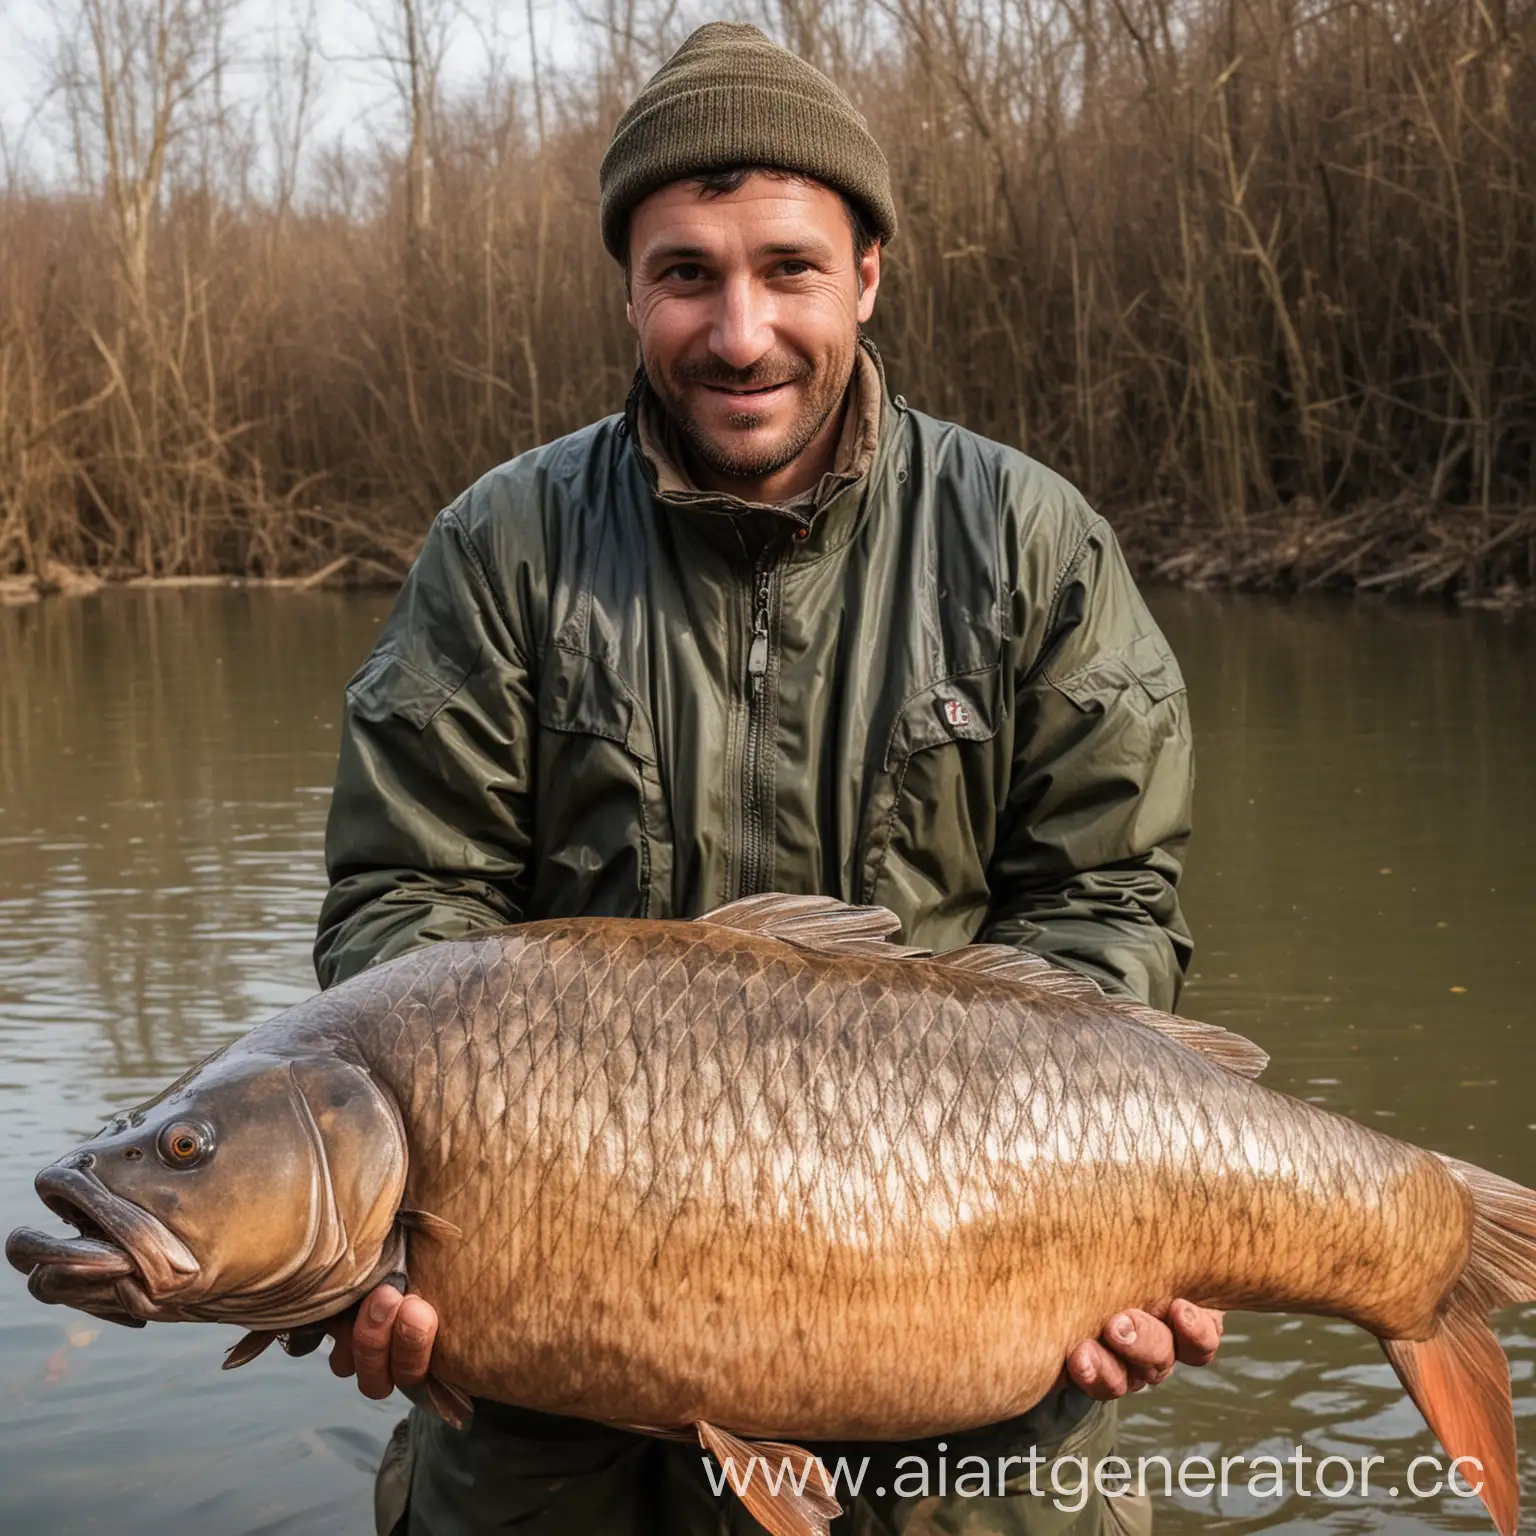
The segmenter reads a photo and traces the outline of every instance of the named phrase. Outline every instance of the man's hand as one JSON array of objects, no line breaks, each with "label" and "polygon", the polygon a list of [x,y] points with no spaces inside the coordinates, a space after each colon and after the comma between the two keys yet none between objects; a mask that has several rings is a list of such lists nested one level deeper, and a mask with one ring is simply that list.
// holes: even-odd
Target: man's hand
[{"label": "man's hand", "polygon": [[[1166,1380],[1176,1362],[1203,1367],[1213,1359],[1224,1329],[1224,1314],[1181,1300],[1173,1302],[1167,1324],[1137,1308],[1112,1317],[1099,1340],[1084,1340],[1069,1352],[1063,1375],[1091,1397],[1105,1402]],[[363,1300],[354,1321],[339,1321],[332,1329],[336,1341],[330,1359],[331,1370],[340,1377],[357,1375],[360,1392],[373,1399],[387,1398],[395,1387],[410,1389],[424,1382],[438,1325],[437,1311],[419,1296],[405,1296],[392,1286],[384,1283]]]},{"label": "man's hand", "polygon": [[356,1374],[360,1391],[371,1399],[386,1399],[395,1388],[410,1389],[421,1385],[427,1374],[439,1320],[435,1309],[419,1296],[405,1296],[391,1284],[381,1284],[360,1302],[355,1318],[339,1320],[330,1328],[336,1341],[330,1356],[330,1369],[340,1378]]},{"label": "man's hand", "polygon": [[1091,1397],[1106,1402],[1164,1381],[1176,1362],[1197,1366],[1208,1365],[1214,1357],[1224,1329],[1224,1312],[1200,1308],[1185,1300],[1173,1301],[1166,1323],[1137,1308],[1112,1317],[1099,1340],[1083,1340],[1068,1353],[1063,1375]]}]

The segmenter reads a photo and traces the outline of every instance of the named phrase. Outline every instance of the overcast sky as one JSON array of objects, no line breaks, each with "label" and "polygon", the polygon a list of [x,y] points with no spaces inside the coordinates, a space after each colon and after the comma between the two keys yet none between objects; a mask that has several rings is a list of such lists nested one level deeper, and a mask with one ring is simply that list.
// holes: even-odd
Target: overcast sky
[{"label": "overcast sky", "polygon": [[[51,65],[61,26],[72,24],[79,11],[74,0],[0,0],[0,129],[14,157],[18,143],[28,170],[56,176],[67,163],[59,123],[48,102]],[[375,31],[365,6],[389,0],[312,0],[320,53],[316,61],[315,98],[318,109],[312,143],[366,136],[372,126],[386,128],[393,103],[385,70],[366,56],[376,51]],[[530,57],[526,3],[507,4],[504,0],[461,0],[444,71],[447,88],[466,87],[483,75],[488,47],[500,51],[516,73],[526,74]],[[250,61],[293,45],[310,2],[246,0],[237,14],[232,54]],[[583,39],[572,0],[535,0],[533,18],[539,57],[546,67],[578,64]],[[270,88],[261,68],[249,66],[234,75],[230,88],[253,106]]]}]

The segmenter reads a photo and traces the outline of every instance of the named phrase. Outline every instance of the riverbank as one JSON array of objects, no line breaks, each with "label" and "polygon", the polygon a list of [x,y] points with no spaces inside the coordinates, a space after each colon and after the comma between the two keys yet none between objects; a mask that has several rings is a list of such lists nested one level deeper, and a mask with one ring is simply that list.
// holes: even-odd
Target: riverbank
[{"label": "riverbank", "polygon": [[26,605],[50,597],[77,597],[93,595],[109,587],[162,590],[209,589],[271,589],[303,592],[327,588],[394,587],[403,579],[405,564],[395,568],[373,557],[342,555],[307,573],[282,577],[265,577],[226,573],[150,576],[120,568],[105,573],[70,567],[56,561],[46,561],[41,574],[0,576],[0,606]]},{"label": "riverbank", "polygon": [[1214,529],[1172,508],[1153,505],[1111,518],[1139,576],[1178,587],[1283,593],[1341,591],[1434,601],[1465,607],[1502,610],[1536,607],[1536,505],[1494,509],[1436,506],[1411,496],[1369,503],[1341,515],[1322,517],[1311,503],[1298,503]]},{"label": "riverbank", "polygon": [[[1489,510],[1431,506],[1417,498],[1370,503],[1338,516],[1323,517],[1306,502],[1215,528],[1171,506],[1154,504],[1110,515],[1139,579],[1187,589],[1283,593],[1341,591],[1504,611],[1536,607],[1536,505]],[[336,556],[306,572],[272,578],[227,571],[151,577],[124,566],[98,571],[47,560],[38,575],[0,576],[0,606],[30,603],[49,596],[87,596],[107,586],[150,589],[262,587],[295,591],[397,586],[410,562],[410,545],[396,537],[385,547]]]}]

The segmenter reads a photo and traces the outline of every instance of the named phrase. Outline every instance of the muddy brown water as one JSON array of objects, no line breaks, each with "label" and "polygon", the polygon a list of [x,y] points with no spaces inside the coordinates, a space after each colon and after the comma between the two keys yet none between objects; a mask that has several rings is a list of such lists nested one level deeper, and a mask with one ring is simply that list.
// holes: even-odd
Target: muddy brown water
[{"label": "muddy brown water", "polygon": [[[1152,598],[1189,678],[1199,751],[1197,829],[1186,893],[1200,949],[1184,1010],[1250,1034],[1273,1054],[1269,1082],[1393,1132],[1536,1185],[1536,623],[1410,608],[1159,593]],[[36,1169],[211,1049],[313,989],[309,955],[341,689],[389,605],[384,595],[193,591],[107,594],[0,611],[0,1231],[46,1219],[29,1187]],[[0,1271],[0,1531],[212,1536],[369,1531],[371,1473],[400,1406],[368,1404],[313,1357],[295,1362],[275,1352],[234,1375],[216,1368],[234,1330],[165,1325],[134,1333],[32,1302],[19,1275]],[[1488,1530],[1480,1505],[1447,1493],[1418,1498],[1404,1485],[1410,1462],[1436,1448],[1369,1337],[1325,1320],[1233,1316],[1217,1365],[1136,1397],[1126,1414],[1128,1455],[1286,1458],[1284,1495],[1248,1477],[1268,1464],[1232,1463],[1226,1493],[1206,1492],[1199,1462],[1156,1508],[1163,1532],[1233,1527],[1353,1531]],[[1523,1428],[1526,1500],[1536,1506],[1536,1308],[1501,1316]],[[1369,1497],[1325,1498],[1314,1486],[1319,1458],[1348,1457],[1356,1491],[1362,1457],[1377,1455]],[[1292,1471],[1297,1446],[1308,1456],[1303,1495]]]}]

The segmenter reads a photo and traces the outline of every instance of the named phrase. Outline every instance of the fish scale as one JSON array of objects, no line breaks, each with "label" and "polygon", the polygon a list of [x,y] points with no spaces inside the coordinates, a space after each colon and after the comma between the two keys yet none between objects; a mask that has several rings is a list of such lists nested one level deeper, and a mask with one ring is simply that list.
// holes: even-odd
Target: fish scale
[{"label": "fish scale", "polygon": [[[908,1094],[910,1100],[942,1116],[947,1108],[948,1129],[939,1128],[937,1144],[929,1144],[924,1160],[939,1171],[923,1188],[928,1220],[912,1224],[901,1235],[917,1252],[917,1271],[931,1285],[934,1246],[942,1272],[966,1225],[956,1217],[957,1204],[990,1205],[996,1188],[970,1189],[967,1176],[981,1148],[975,1138],[955,1133],[968,1122],[998,1120],[987,1102],[973,1104],[973,1079],[979,1054],[974,1045],[979,1026],[973,1009],[967,1025],[961,1017],[950,1018],[945,1006],[955,999],[952,987],[933,990],[925,1018],[910,1036],[930,1053],[923,1067],[930,1094]],[[718,1019],[712,1029],[688,1018],[680,1036],[688,1069],[688,1089],[675,1099],[679,1111],[651,1133],[667,1136],[655,1154],[654,1163],[663,1167],[683,1156],[691,1171],[674,1195],[685,1202],[696,1182],[717,1183],[726,1188],[730,1202],[750,1200],[750,1188],[732,1187],[732,1164],[720,1148],[729,1145],[756,1147],[733,1116],[729,1098],[721,1094],[719,1051],[724,1041]],[[1059,1150],[1080,1160],[1105,1133],[1078,1104],[1074,1116],[1062,1113],[1069,1080],[1087,1086],[1089,1103],[1113,1103],[1112,1088],[1083,1047],[1100,1042],[1065,1038],[1067,1059],[1054,1062],[1048,1049],[1045,1054],[1053,1069],[1047,1075],[1062,1085],[1057,1102],[1033,1100],[1037,1114],[1046,1117],[1036,1128],[1036,1144],[1076,1118],[1080,1140]],[[768,954],[769,974],[759,971],[744,986],[749,995],[756,980],[770,983],[765,1001],[751,1016],[772,1016],[779,1027],[768,1031],[770,1038],[782,1038],[782,1001],[794,998],[793,974],[800,966],[781,954]],[[657,1010],[658,992],[643,985],[626,1010],[630,1021],[652,1015],[649,1022],[657,1034],[651,1048],[675,1073],[679,1040],[668,1038],[665,1023],[678,1017],[671,1000]],[[792,1138],[788,1164],[809,1194],[821,1187],[825,1196],[836,1187],[816,1172],[826,1160],[814,1134]],[[734,975],[746,966],[747,958],[735,943],[722,948],[690,936],[689,953],[706,964],[718,964]],[[705,1224],[696,1236],[700,1266],[707,1269],[722,1240],[718,1210],[715,1224]],[[604,1004],[599,1019],[615,1018],[604,992],[603,960],[597,960],[581,1005]],[[838,1096],[819,1124],[844,1129],[846,1082],[838,1082]],[[994,1101],[1011,1093],[1007,1073],[995,1073],[983,1080],[983,1091]],[[1025,1061],[1041,1047],[1028,1028],[1017,1036],[1016,1059]],[[579,1211],[574,1194],[567,1192],[553,1212],[556,1226]],[[1197,1121],[1193,1130],[1185,1128],[1183,1138],[1193,1149],[1210,1140],[1209,1128]],[[580,1099],[570,1091],[553,1106],[556,1119],[571,1117]],[[1091,1185],[1090,1214],[1102,1222],[1108,1210],[1096,1197],[1110,1192]],[[562,1083],[580,1082],[585,1074],[556,1061],[556,1079]],[[717,1016],[722,1007],[718,991],[706,976],[700,988]],[[612,1037],[606,1025],[591,1036],[600,1057],[612,1047]],[[556,1410],[593,1412],[593,1404],[563,1400],[548,1404]],[[829,1423],[820,1427],[822,1434],[855,1433],[866,1425]],[[867,1030],[872,1023],[866,1011],[858,1010],[842,1027]],[[964,1268],[948,1273],[951,1293],[963,1293]],[[876,1262],[878,1243],[862,1249],[865,1273]],[[1021,1404],[988,1404],[983,1412],[989,1419]],[[524,995],[537,1000],[542,990],[536,976],[524,987]],[[558,1240],[551,1253],[540,1253],[539,1262],[560,1257],[564,1244]],[[548,962],[542,957],[523,957],[517,962],[535,968]],[[572,990],[561,985],[554,996],[569,1004]],[[538,1019],[512,1025],[537,1034]],[[903,1261],[900,1252],[885,1261],[898,1273]],[[557,970],[570,963],[569,950],[553,961]],[[882,1224],[866,1214],[866,1225],[878,1235]],[[785,1103],[784,1115],[791,1120],[795,1093]],[[592,1081],[606,1081],[587,1066],[585,1075]],[[898,1060],[893,1071],[898,1082],[904,1065]],[[572,1183],[576,1189],[583,1170],[578,1165]],[[519,1228],[513,1223],[510,1240],[516,1244]],[[437,1201],[453,1217],[452,1202]],[[568,1294],[579,1298],[582,1288],[573,1285]],[[942,1053],[935,1060],[931,1051],[942,1042]],[[858,997],[862,987],[853,986],[847,995]],[[445,1336],[444,1349],[451,1355],[452,1341]],[[573,1040],[582,1039],[578,1031],[569,1031]],[[504,994],[516,998],[516,986]],[[757,1425],[765,1431],[782,1426]],[[644,1213],[631,1209],[630,1219]],[[879,1214],[878,1195],[872,1209]],[[746,1169],[748,1184],[754,1168]]]},{"label": "fish scale", "polygon": [[[381,966],[262,1025],[39,1177],[39,1192],[89,1230],[74,1240],[18,1230],[6,1250],[38,1296],[122,1320],[245,1320],[254,1330],[231,1364],[280,1334],[295,1353],[312,1345],[313,1329],[400,1266],[440,1315],[427,1400],[457,1418],[478,1398],[700,1438],[719,1456],[750,1441],[910,1439],[1012,1419],[1049,1392],[1068,1349],[1127,1306],[1163,1314],[1173,1299],[1346,1317],[1372,1330],[1448,1450],[1484,1460],[1486,1504],[1506,1534],[1519,1511],[1508,1378],[1485,1312],[1536,1295],[1536,1195],[1259,1085],[1262,1051],[1227,1032],[1106,997],[1088,981],[1021,952],[981,945],[938,957],[889,942],[895,918],[829,898],[749,897],[694,923],[590,918],[528,924],[437,945]],[[825,1532],[829,1501],[748,1483],[747,1506],[777,1536]],[[201,1147],[195,1168],[168,1169],[164,1136]]]}]

